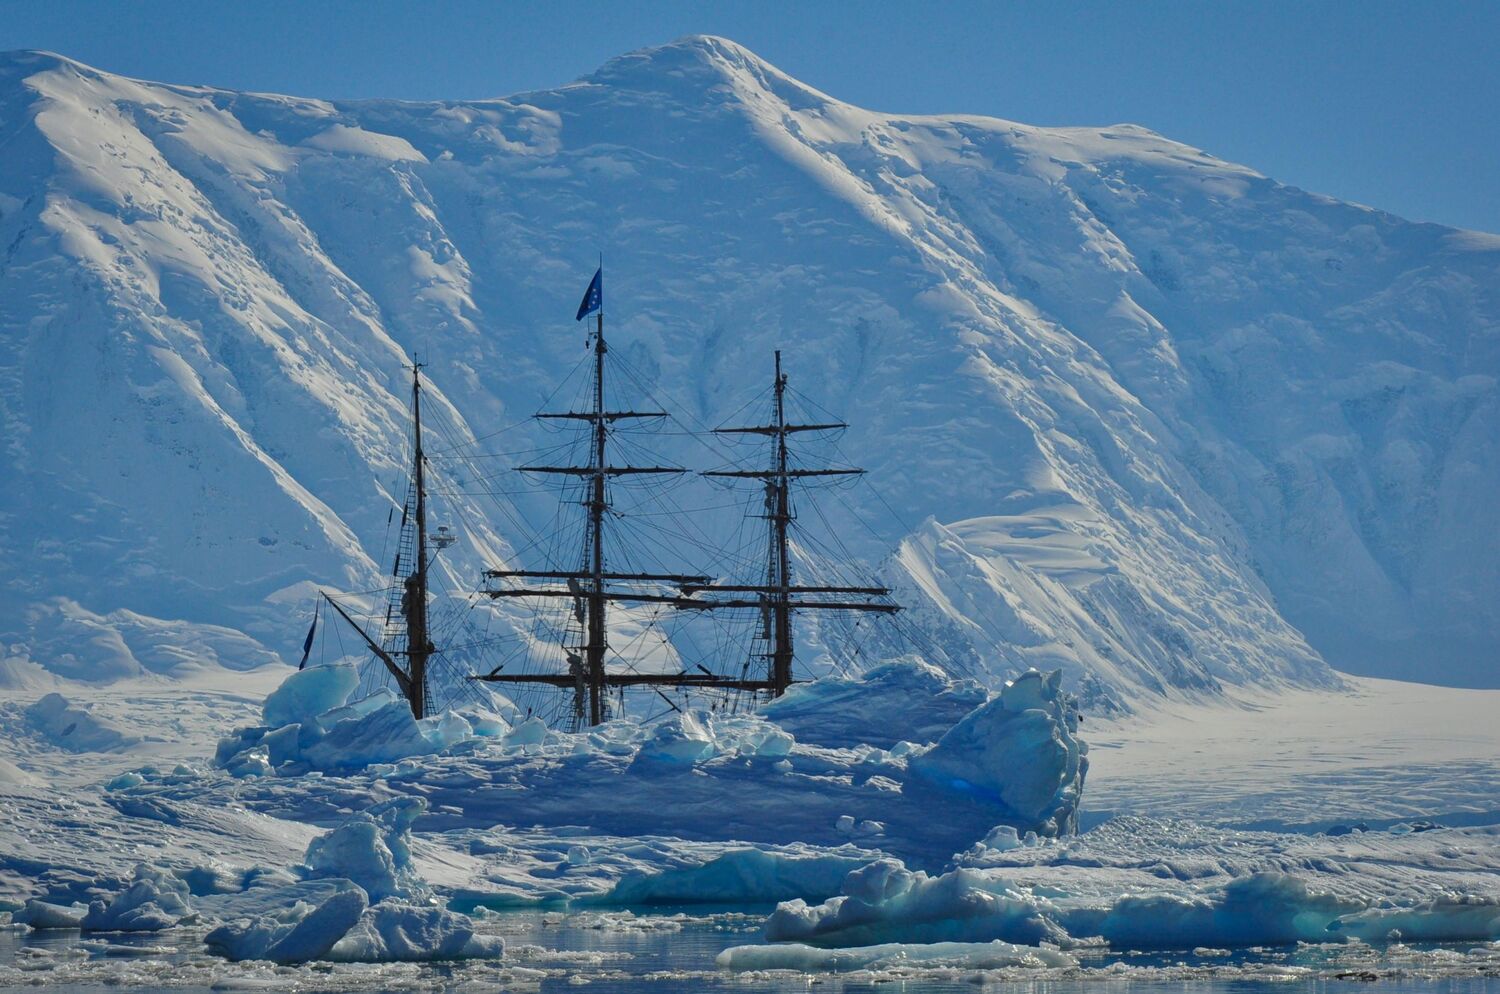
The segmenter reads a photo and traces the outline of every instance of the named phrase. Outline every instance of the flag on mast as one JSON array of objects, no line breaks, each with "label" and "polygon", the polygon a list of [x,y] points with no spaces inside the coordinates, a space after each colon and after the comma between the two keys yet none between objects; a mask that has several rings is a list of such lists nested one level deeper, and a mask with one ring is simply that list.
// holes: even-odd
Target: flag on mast
[{"label": "flag on mast", "polygon": [[313,644],[318,620],[318,612],[321,602],[315,602],[315,611],[313,620],[304,642],[303,652],[301,660],[298,667],[299,671],[303,669],[308,661]]},{"label": "flag on mast", "polygon": [[602,309],[602,265],[594,275],[580,303],[575,320],[580,320],[593,313]]}]

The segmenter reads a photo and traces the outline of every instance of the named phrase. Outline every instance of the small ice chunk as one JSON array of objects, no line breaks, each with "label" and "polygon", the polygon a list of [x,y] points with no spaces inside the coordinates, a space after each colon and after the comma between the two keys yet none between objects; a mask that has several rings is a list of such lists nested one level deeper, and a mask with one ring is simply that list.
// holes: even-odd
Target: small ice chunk
[{"label": "small ice chunk", "polygon": [[14,913],[11,920],[16,924],[25,924],[36,930],[69,929],[79,929],[89,910],[81,905],[64,906],[33,899],[27,901],[23,909]]},{"label": "small ice chunk", "polygon": [[502,745],[507,748],[535,745],[541,744],[546,738],[548,731],[546,724],[539,718],[532,717],[511,729],[502,739]]},{"label": "small ice chunk", "polygon": [[132,884],[110,901],[94,900],[80,924],[85,931],[152,932],[161,931],[196,917],[191,907],[188,886],[171,871],[140,864],[135,869]]},{"label": "small ice chunk", "polygon": [[982,847],[1001,852],[1012,850],[1020,847],[1022,843],[1016,829],[1009,825],[998,825],[988,833],[981,843]]},{"label": "small ice chunk", "polygon": [[115,791],[126,790],[144,784],[146,779],[138,772],[125,772],[113,778],[105,784],[105,791]]},{"label": "small ice chunk", "polygon": [[301,759],[300,742],[303,726],[299,723],[292,723],[276,729],[266,735],[262,742],[266,749],[268,762],[274,768],[289,762],[296,762]]},{"label": "small ice chunk", "polygon": [[711,758],[716,752],[711,734],[699,720],[691,714],[683,713],[674,715],[656,724],[647,739],[642,743],[638,756],[642,760],[652,761],[666,764],[691,765]]},{"label": "small ice chunk", "polygon": [[367,909],[353,928],[336,943],[327,956],[329,960],[350,962],[423,961],[498,957],[504,954],[504,940],[497,936],[479,936],[475,934],[472,920],[465,916],[438,908],[420,907],[392,902],[382,902]]},{"label": "small ice chunk", "polygon": [[504,736],[510,729],[510,725],[500,716],[489,711],[475,708],[461,710],[457,712],[468,722],[474,735],[487,738]]},{"label": "small ice chunk", "polygon": [[130,735],[107,718],[94,715],[88,707],[75,705],[60,693],[49,693],[27,708],[24,713],[28,724],[55,745],[73,752],[99,752],[116,750],[139,742],[139,737]]},{"label": "small ice chunk", "polygon": [[435,750],[444,750],[473,736],[472,726],[461,716],[450,711],[434,717],[425,718],[417,723],[423,735]]},{"label": "small ice chunk", "polygon": [[272,775],[273,769],[268,758],[268,750],[264,745],[236,755],[224,768],[232,776],[239,779]]}]

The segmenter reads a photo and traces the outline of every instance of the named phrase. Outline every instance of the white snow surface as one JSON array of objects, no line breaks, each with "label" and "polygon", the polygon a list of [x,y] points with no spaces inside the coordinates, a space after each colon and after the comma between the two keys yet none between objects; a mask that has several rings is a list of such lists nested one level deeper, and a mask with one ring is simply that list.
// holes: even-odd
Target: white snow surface
[{"label": "white snow surface", "polygon": [[[294,651],[311,586],[374,588],[405,428],[403,359],[417,349],[429,363],[435,485],[461,540],[441,558],[444,589],[461,592],[530,539],[465,484],[494,473],[457,454],[531,413],[581,356],[571,310],[600,248],[606,253],[614,355],[688,424],[715,425],[748,399],[747,381],[784,347],[795,387],[853,424],[839,449],[864,466],[898,519],[867,489],[840,496],[871,528],[841,528],[859,556],[880,563],[949,668],[994,683],[1015,670],[1062,668],[1097,709],[1220,694],[1226,686],[1333,686],[1325,664],[1453,682],[1493,682],[1500,612],[1500,390],[1500,239],[1413,222],[1298,190],[1135,126],[1042,129],[983,116],[899,116],[857,108],[803,85],[726,39],[695,37],[619,57],[571,86],[476,102],[336,102],[135,81],[42,52],[0,57],[0,246],[0,411],[7,478],[0,523],[8,570],[0,600],[7,673],[112,679],[214,664],[247,668]],[[810,672],[828,665],[811,622],[801,638]],[[551,520],[543,496],[513,498],[530,521]],[[539,444],[539,427],[507,432],[507,451]],[[911,648],[870,643],[874,659]]]}]

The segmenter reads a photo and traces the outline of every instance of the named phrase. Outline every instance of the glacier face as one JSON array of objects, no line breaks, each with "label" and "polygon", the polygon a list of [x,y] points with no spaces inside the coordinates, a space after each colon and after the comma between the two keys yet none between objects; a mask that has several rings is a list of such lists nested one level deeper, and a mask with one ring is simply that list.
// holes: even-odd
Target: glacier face
[{"label": "glacier face", "polygon": [[494,100],[438,103],[334,102],[132,81],[38,52],[0,57],[0,414],[4,428],[2,632],[13,680],[34,664],[75,675],[177,670],[201,657],[250,666],[301,638],[290,617],[317,582],[354,591],[378,586],[391,504],[400,500],[408,352],[430,361],[440,498],[463,538],[443,559],[447,591],[473,588],[478,568],[511,558],[552,515],[544,494],[479,498],[506,462],[456,456],[540,444],[539,430],[522,424],[583,357],[581,332],[568,319],[600,248],[607,257],[611,343],[634,377],[691,424],[720,424],[768,379],[770,350],[784,348],[795,387],[852,423],[841,446],[879,488],[842,495],[840,532],[900,590],[914,622],[967,673],[1061,666],[1098,703],[1213,692],[1240,684],[1336,684],[1329,667],[1447,682],[1494,682],[1500,639],[1500,238],[1417,223],[1294,189],[1137,127],[1041,129],[983,117],[901,117],[858,109],[796,82],[731,42],[701,36],[620,57],[573,85]]}]

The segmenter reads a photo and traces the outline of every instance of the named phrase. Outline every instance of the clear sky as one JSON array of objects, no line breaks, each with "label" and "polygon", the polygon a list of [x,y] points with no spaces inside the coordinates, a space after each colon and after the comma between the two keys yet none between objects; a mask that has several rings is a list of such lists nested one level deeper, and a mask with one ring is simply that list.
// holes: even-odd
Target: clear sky
[{"label": "clear sky", "polygon": [[111,71],[157,80],[327,97],[474,98],[554,86],[584,75],[615,54],[697,32],[732,37],[791,74],[843,100],[883,111],[985,113],[1042,126],[1138,123],[1294,185],[1418,218],[1500,233],[1500,0],[1345,0],[1169,2],[935,2],[931,0],[844,2],[654,2],[444,3],[135,0],[0,0],[0,49],[47,48]]}]

